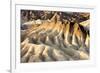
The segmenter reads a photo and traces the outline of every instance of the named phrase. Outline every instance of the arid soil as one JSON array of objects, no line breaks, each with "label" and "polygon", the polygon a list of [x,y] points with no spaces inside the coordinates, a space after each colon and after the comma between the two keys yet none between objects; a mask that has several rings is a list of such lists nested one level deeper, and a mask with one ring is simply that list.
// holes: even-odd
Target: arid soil
[{"label": "arid soil", "polygon": [[[29,20],[26,18],[26,20],[22,20],[24,19],[23,18],[25,19],[25,17],[21,17],[22,21],[21,24],[21,53],[20,51],[21,57],[21,63],[36,62],[40,62],[57,61],[65,61],[88,60],[89,58],[89,54],[90,46],[89,48],[90,39],[89,28],[90,24],[89,19],[89,13],[76,13],[74,14],[68,13],[64,15],[65,14],[62,14],[55,12],[51,14],[47,14],[49,16],[48,20],[46,14],[44,15],[42,16],[46,17],[44,19],[40,18],[41,19],[35,17],[34,15],[32,19],[32,14],[30,11],[31,16]],[[76,18],[75,16],[76,14]],[[38,15],[39,17],[39,14]]]}]

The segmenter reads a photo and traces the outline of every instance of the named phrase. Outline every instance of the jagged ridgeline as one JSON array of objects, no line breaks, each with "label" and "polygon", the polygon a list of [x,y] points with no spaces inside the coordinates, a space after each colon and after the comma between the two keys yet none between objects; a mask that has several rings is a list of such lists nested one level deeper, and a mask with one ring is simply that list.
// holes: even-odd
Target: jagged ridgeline
[{"label": "jagged ridgeline", "polygon": [[21,53],[20,51],[21,57],[21,63],[38,62],[43,62],[60,61],[70,61],[83,60],[87,60],[89,59],[90,41],[90,32],[89,28],[90,24],[90,13],[86,12],[74,12],[50,11],[46,11],[28,10],[22,10],[20,11],[21,17],[21,42],[21,48],[20,46]]}]

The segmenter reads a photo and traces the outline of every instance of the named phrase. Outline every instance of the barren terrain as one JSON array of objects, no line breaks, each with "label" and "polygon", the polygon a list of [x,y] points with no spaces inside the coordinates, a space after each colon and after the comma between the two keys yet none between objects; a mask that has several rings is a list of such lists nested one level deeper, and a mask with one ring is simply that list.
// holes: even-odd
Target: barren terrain
[{"label": "barren terrain", "polygon": [[[39,62],[56,61],[66,61],[83,60],[88,60],[89,58],[89,52],[90,48],[89,46],[90,42],[89,25],[90,27],[89,16],[90,16],[89,13],[82,13],[76,12],[78,13],[71,12],[67,13],[66,11],[64,15],[64,12],[51,12],[53,11],[45,12],[44,10],[43,14],[40,12],[42,14],[35,14],[40,11],[38,11],[35,13],[34,11],[30,11],[29,10],[29,15],[27,10],[24,10],[23,10],[21,14],[22,15],[21,18],[21,53],[20,51],[21,57],[21,63],[35,62]],[[38,16],[40,17],[38,18],[37,16]],[[25,11],[26,11],[26,15],[25,12]]]}]

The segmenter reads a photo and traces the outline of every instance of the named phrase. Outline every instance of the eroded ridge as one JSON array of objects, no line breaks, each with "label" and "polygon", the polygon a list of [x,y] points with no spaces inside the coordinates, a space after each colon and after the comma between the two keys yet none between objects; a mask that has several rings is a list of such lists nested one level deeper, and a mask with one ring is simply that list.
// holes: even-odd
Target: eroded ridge
[{"label": "eroded ridge", "polygon": [[85,60],[89,59],[89,44],[90,40],[89,29],[90,22],[89,24],[89,19],[81,22],[77,22],[68,20],[67,19],[62,21],[60,19],[60,15],[56,12],[55,12],[51,19],[47,20],[34,20],[23,24],[28,28],[24,30],[21,30],[21,61],[22,63],[33,62],[39,62],[56,61],[63,61],[80,60]]}]

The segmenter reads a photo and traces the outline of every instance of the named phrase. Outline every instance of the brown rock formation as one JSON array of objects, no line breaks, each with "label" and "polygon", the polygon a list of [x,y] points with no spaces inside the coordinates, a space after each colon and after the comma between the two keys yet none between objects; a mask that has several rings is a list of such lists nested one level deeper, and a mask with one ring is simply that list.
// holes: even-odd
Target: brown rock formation
[{"label": "brown rock formation", "polygon": [[[33,62],[39,62],[56,61],[62,61],[79,60],[85,60],[89,59],[89,39],[90,37],[88,31],[90,30],[85,30],[85,26],[88,25],[88,26],[90,25],[85,22],[84,23],[76,22],[73,19],[73,22],[66,19],[63,20],[63,22],[60,18],[62,17],[56,12],[54,12],[54,14],[51,19],[41,20],[40,18],[39,22],[39,24],[37,20],[33,20],[32,22],[25,24],[26,26],[30,26],[29,24],[31,24],[31,27],[26,28],[28,29],[22,30],[21,31],[21,61],[22,63]],[[89,19],[89,14],[85,15],[86,13],[82,14],[80,14],[80,16],[84,16],[84,18]],[[32,23],[33,22],[33,25]]]}]

